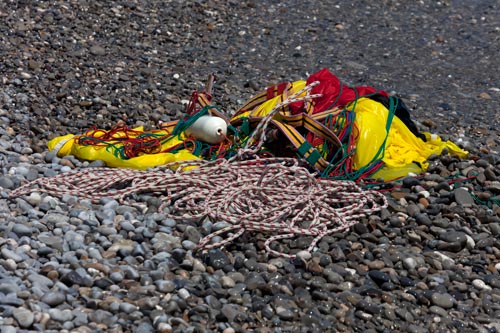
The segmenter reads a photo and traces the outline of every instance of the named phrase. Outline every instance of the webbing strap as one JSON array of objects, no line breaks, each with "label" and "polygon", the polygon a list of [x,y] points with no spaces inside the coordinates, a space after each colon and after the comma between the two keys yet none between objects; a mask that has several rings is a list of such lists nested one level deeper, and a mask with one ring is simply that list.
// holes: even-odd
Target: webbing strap
[{"label": "webbing strap", "polygon": [[299,154],[305,158],[309,163],[321,171],[328,167],[329,163],[321,157],[321,154],[299,133],[297,129],[289,125],[274,120],[270,122],[283,133],[287,137],[294,147],[298,150]]},{"label": "webbing strap", "polygon": [[242,121],[240,128],[240,129],[243,133],[244,134],[248,136],[250,133],[250,125],[249,120],[248,118],[244,118]]},{"label": "webbing strap", "polygon": [[206,93],[202,92],[200,93],[198,93],[198,98],[197,100],[199,104],[203,107],[210,105],[211,96]]},{"label": "webbing strap", "polygon": [[280,114],[280,120],[285,123],[294,127],[303,127],[315,134],[332,142],[335,146],[340,147],[342,144],[336,135],[327,127],[312,117],[306,114],[302,113],[297,115],[287,116]]},{"label": "webbing strap", "polygon": [[301,146],[298,147],[298,153],[302,156],[312,165],[316,165],[316,164],[321,157],[320,153],[307,141],[304,141]]}]

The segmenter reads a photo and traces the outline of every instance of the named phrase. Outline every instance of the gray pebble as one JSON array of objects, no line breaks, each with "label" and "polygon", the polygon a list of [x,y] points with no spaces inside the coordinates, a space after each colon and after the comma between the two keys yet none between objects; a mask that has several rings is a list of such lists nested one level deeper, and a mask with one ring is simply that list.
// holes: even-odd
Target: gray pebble
[{"label": "gray pebble", "polygon": [[427,333],[428,331],[429,330],[424,327],[415,325],[416,324],[410,324],[407,329],[407,332],[412,333]]},{"label": "gray pebble", "polygon": [[112,272],[109,277],[113,282],[117,283],[121,282],[124,278],[124,274],[120,271],[115,271],[117,272]]},{"label": "gray pebble", "polygon": [[129,314],[137,310],[138,310],[138,308],[137,306],[130,303],[124,302],[119,304],[121,305],[119,306],[120,310],[128,314]]},{"label": "gray pebble", "polygon": [[1,250],[2,257],[6,259],[11,259],[18,263],[22,261],[23,261],[23,257],[20,255],[9,249],[5,247]]},{"label": "gray pebble", "polygon": [[59,292],[49,292],[45,294],[42,296],[41,301],[50,306],[54,307],[59,305],[65,302],[66,301],[66,297],[63,293]]},{"label": "gray pebble", "polygon": [[474,204],[474,200],[471,195],[468,191],[462,188],[458,188],[453,191],[453,192],[455,199],[456,202],[460,205],[461,205],[465,207],[470,207]]},{"label": "gray pebble", "polygon": [[13,316],[18,323],[22,328],[28,328],[33,324],[34,320],[34,314],[29,310],[25,308],[17,308],[13,310]]},{"label": "gray pebble", "polygon": [[0,332],[3,333],[16,333],[17,331],[16,327],[9,325],[3,325],[1,326],[1,330]]},{"label": "gray pebble", "polygon": [[97,323],[101,323],[107,326],[111,326],[115,323],[117,319],[113,314],[109,312],[104,310],[98,309],[88,314],[88,321],[91,322]]},{"label": "gray pebble", "polygon": [[199,243],[200,239],[201,241],[202,236],[198,230],[198,229],[192,226],[188,226],[185,230],[184,233],[184,237],[188,240],[194,243]]},{"label": "gray pebble", "polygon": [[489,223],[488,226],[491,232],[494,236],[496,236],[500,235],[500,223]]},{"label": "gray pebble", "polygon": [[165,293],[169,293],[174,291],[176,288],[175,284],[173,281],[169,280],[157,280],[154,282],[156,286],[158,291]]},{"label": "gray pebble", "polygon": [[31,227],[20,223],[17,223],[13,225],[12,231],[15,233],[20,237],[24,236],[28,236],[28,237],[32,235],[32,231],[33,232]]},{"label": "gray pebble", "polygon": [[51,318],[52,319],[56,321],[63,322],[71,321],[72,320],[74,316],[71,310],[70,309],[66,309],[62,310],[55,308],[53,308],[48,310],[48,312]]},{"label": "gray pebble", "polygon": [[436,292],[432,294],[431,299],[432,303],[445,309],[449,309],[452,308],[455,302],[453,297],[450,294],[446,293],[440,293]]},{"label": "gray pebble", "polygon": [[13,189],[15,185],[11,178],[8,176],[0,176],[0,187],[4,188],[5,189]]},{"label": "gray pebble", "polygon": [[89,163],[89,168],[96,168],[105,167],[106,165],[106,163],[104,161],[100,160],[96,160]]}]

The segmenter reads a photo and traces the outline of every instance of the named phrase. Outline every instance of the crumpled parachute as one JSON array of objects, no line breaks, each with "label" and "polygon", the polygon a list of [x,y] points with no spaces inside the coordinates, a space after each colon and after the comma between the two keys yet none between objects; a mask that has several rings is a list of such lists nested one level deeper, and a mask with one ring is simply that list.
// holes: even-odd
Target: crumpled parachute
[{"label": "crumpled parachute", "polygon": [[[142,128],[128,129],[124,127],[110,130],[91,130],[82,135],[69,134],[55,138],[48,143],[49,149],[56,151],[58,156],[72,155],[83,160],[103,160],[108,166],[144,169],[173,162],[179,162],[196,159],[215,159],[232,157],[244,146],[259,122],[271,112],[275,112],[270,126],[278,133],[272,142],[268,142],[262,147],[261,156],[295,156],[305,159],[321,177],[358,180],[365,178],[379,178],[390,180],[405,176],[410,172],[419,173],[428,168],[427,158],[433,154],[440,154],[445,150],[462,158],[468,154],[450,141],[442,141],[439,136],[429,133],[420,133],[410,118],[410,112],[399,98],[390,96],[384,91],[368,87],[348,87],[326,69],[322,69],[305,80],[281,83],[270,87],[249,100],[226,121],[229,125],[227,138],[222,144],[210,145],[185,134],[185,130],[193,123],[190,119],[208,112],[224,118],[209,103],[211,96],[206,92],[198,93],[188,109],[195,110],[181,120],[172,122],[155,131],[146,131]],[[276,107],[287,100],[288,96],[299,93],[309,85],[313,86],[309,93],[322,95],[308,99],[305,91],[300,97],[304,99],[283,105],[276,113]]]},{"label": "crumpled parachute", "polygon": [[[201,159],[188,149],[179,149],[174,152],[168,152],[180,146],[182,147],[185,140],[184,134],[176,135],[171,135],[169,130],[157,130],[153,132],[144,131],[144,127],[138,127],[129,131],[125,128],[113,132],[113,139],[108,138],[111,130],[91,130],[82,135],[69,134],[57,137],[48,142],[48,146],[49,150],[57,152],[57,156],[62,157],[68,155],[72,155],[80,159],[89,161],[102,160],[110,167],[122,167],[136,169],[145,169],[174,162]],[[135,139],[141,135],[154,133],[157,136],[163,138],[155,152],[149,153],[141,153],[137,156],[128,158],[119,153],[123,145],[122,139],[126,136],[128,140]],[[94,140],[96,144],[84,143],[85,138],[90,137]],[[106,141],[101,141],[98,140],[106,136]]]},{"label": "crumpled parachute", "polygon": [[385,165],[371,177],[386,179],[393,179],[405,176],[410,172],[419,173],[428,168],[427,158],[433,154],[440,155],[445,147],[449,152],[462,158],[466,157],[467,153],[450,141],[443,142],[439,136],[427,132],[421,133],[425,136],[426,142],[412,133],[408,128],[398,117],[394,117],[388,131],[386,127],[389,114],[388,109],[379,103],[367,98],[362,98],[356,102],[355,109],[351,104],[348,108],[353,109],[356,114],[355,123],[359,133],[356,140],[356,152],[354,156],[354,169],[358,169],[368,164],[372,159],[376,157],[380,147],[385,144],[385,148],[380,156]]}]

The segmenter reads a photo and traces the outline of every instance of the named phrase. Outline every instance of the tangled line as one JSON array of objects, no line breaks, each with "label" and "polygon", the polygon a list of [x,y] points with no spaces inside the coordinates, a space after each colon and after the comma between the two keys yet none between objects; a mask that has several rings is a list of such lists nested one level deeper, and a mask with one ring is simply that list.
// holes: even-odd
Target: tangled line
[{"label": "tangled line", "polygon": [[[49,178],[40,178],[22,186],[11,192],[11,197],[29,194],[36,185],[39,191],[58,197],[67,194],[97,202],[104,197],[113,198],[126,204],[132,195],[142,193],[153,193],[159,196],[162,203],[158,210],[165,211],[166,216],[178,220],[201,220],[208,217],[212,222],[226,222],[228,226],[205,236],[198,244],[198,249],[208,249],[228,244],[246,232],[257,232],[267,235],[265,249],[273,255],[294,258],[295,254],[285,253],[275,246],[271,246],[273,242],[302,235],[314,237],[307,251],[312,251],[319,240],[326,235],[347,229],[363,218],[387,206],[386,196],[374,191],[364,191],[352,181],[319,179],[307,169],[299,165],[299,160],[292,158],[266,158],[250,160],[229,162],[225,160],[210,162],[203,160],[169,164],[157,169],[143,170],[100,168],[90,168],[62,174]],[[169,171],[177,165],[177,172]]]}]

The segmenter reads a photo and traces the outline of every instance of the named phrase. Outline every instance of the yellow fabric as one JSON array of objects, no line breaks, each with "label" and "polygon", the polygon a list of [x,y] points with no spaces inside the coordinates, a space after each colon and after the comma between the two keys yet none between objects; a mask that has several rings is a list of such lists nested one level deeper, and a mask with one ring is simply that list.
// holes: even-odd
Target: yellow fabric
[{"label": "yellow fabric", "polygon": [[[354,111],[356,115],[355,122],[358,131],[357,139],[355,140],[356,148],[356,152],[353,159],[355,169],[359,169],[372,161],[387,136],[385,149],[382,153],[382,160],[385,164],[385,169],[396,169],[398,168],[419,171],[411,163],[416,162],[422,167],[421,170],[426,170],[428,166],[427,159],[430,155],[435,154],[439,155],[446,148],[452,153],[462,158],[467,157],[467,152],[461,149],[450,141],[443,142],[439,136],[428,133],[424,133],[428,141],[425,142],[413,134],[399,118],[394,117],[392,121],[388,135],[387,134],[386,127],[388,116],[388,110],[383,105],[368,98],[360,98],[355,104],[353,103],[348,107],[351,111],[355,105]],[[389,170],[384,170],[387,174]]]},{"label": "yellow fabric", "polygon": [[[114,167],[123,167],[135,169],[144,169],[173,162],[176,162],[201,159],[187,150],[181,150],[175,153],[167,153],[145,154],[129,159],[122,159],[114,155],[114,148],[110,146],[80,145],[77,141],[78,137],[72,134],[69,134],[52,139],[48,143],[49,150],[57,149],[57,156],[62,157],[68,155],[73,155],[79,159],[91,161],[97,160],[101,160],[105,162],[107,166]],[[162,145],[162,150],[173,147],[182,142],[183,139],[182,134],[180,138],[176,136],[172,138]],[[155,133],[162,134],[166,134],[166,131],[155,131]],[[135,131],[143,131],[142,127],[133,129]],[[101,129],[98,133],[105,133]],[[121,135],[118,132],[118,137]]]}]

